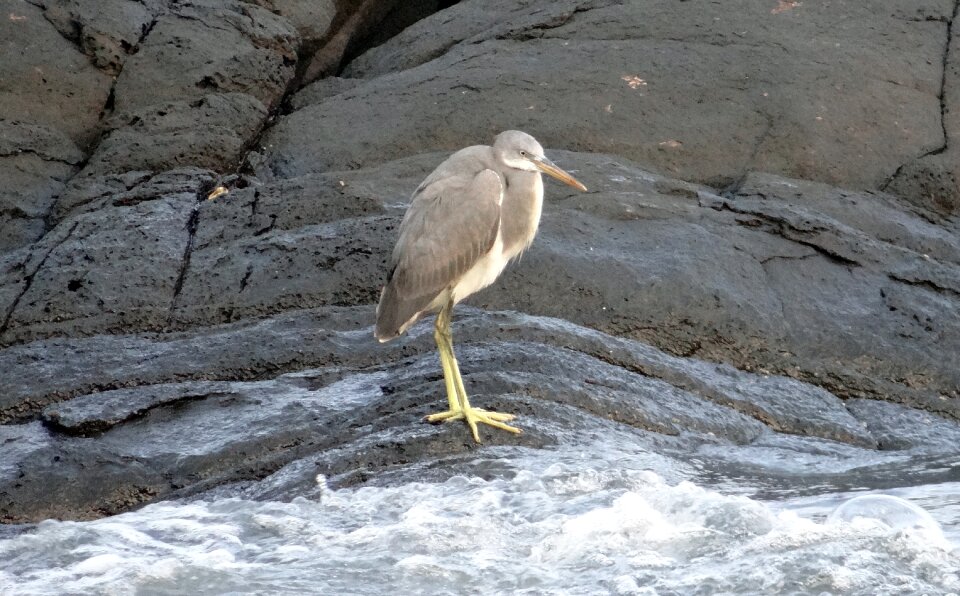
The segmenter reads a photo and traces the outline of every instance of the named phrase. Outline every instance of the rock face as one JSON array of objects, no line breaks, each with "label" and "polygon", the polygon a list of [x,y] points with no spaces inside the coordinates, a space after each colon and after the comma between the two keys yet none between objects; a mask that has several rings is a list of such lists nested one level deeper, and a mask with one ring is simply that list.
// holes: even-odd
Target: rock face
[{"label": "rock face", "polygon": [[[481,143],[503,128],[523,128],[550,146],[611,153],[654,166],[671,176],[723,186],[756,169],[860,188],[878,188],[904,163],[945,144],[939,100],[943,87],[942,66],[953,2],[922,2],[905,9],[898,1],[858,7],[840,5],[776,7],[775,3],[620,2],[608,0],[567,0],[553,3],[466,1],[423,20],[350,64],[345,73],[366,80],[350,91],[296,111],[273,127],[265,137],[274,148],[263,171],[285,176],[379,162],[416,152],[421,147],[456,149],[467,139]],[[330,148],[327,138],[342,139]]]},{"label": "rock face", "polygon": [[[419,474],[448,453],[468,462],[474,446],[464,428],[416,423],[445,400],[429,321],[384,347],[372,340],[373,307],[409,193],[450,150],[513,127],[540,137],[552,157],[591,188],[583,195],[549,182],[540,234],[532,247],[497,283],[458,308],[454,331],[468,389],[479,403],[520,414],[521,437],[487,432],[483,441],[545,447],[578,433],[626,429],[652,447],[682,454],[761,453],[773,448],[862,459],[890,449],[907,456],[960,451],[960,229],[955,168],[956,2],[882,3],[873,6],[735,3],[568,1],[421,3],[391,6],[362,2],[63,2],[6,2],[0,96],[10,108],[0,121],[0,309],[0,521],[100,517],[160,498],[192,495],[221,485],[250,486],[282,467],[304,482],[320,471],[340,484],[387,481],[396,474]],[[206,200],[218,184],[230,193]]]},{"label": "rock face", "polygon": [[71,139],[58,130],[35,124],[28,124],[20,121],[0,120],[0,170],[4,175],[4,190],[0,192],[0,250],[6,252],[33,242],[42,236],[46,228],[44,220],[58,196],[64,191],[65,184],[77,171],[84,156]]},{"label": "rock face", "polygon": [[895,172],[884,188],[901,195],[918,204],[938,212],[956,215],[960,209],[960,151],[957,140],[960,135],[960,111],[956,108],[960,95],[960,36],[955,35],[953,26],[958,13],[958,6],[955,2],[951,13],[945,22],[947,26],[947,39],[944,47],[942,72],[943,76],[940,94],[941,120],[943,131],[943,141],[911,161],[905,163]]},{"label": "rock face", "polygon": [[75,174],[85,156],[80,150],[95,138],[98,121],[110,94],[111,82],[108,74],[96,68],[71,40],[64,37],[37,6],[18,0],[3,0],[0,5],[0,104],[4,107],[0,120],[0,177],[4,182],[0,194],[0,250],[6,251],[26,245],[40,238],[46,230],[44,219],[57,195],[61,194],[65,182]]}]

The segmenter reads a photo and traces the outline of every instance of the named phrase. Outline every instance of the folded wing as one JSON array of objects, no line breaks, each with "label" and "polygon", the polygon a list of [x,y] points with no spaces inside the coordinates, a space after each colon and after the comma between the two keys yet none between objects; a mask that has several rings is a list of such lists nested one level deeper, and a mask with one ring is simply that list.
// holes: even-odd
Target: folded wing
[{"label": "folded wing", "polygon": [[430,179],[416,192],[400,227],[399,239],[393,253],[390,272],[377,309],[376,337],[384,342],[399,335],[438,299],[443,295],[493,247],[499,231],[503,188],[499,175],[487,168],[476,173],[446,176],[438,179]]}]

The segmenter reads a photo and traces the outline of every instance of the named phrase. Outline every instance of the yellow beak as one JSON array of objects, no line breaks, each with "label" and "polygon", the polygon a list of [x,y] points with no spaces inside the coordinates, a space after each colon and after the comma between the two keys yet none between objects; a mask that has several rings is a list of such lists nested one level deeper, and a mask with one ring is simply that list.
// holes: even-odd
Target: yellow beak
[{"label": "yellow beak", "polygon": [[585,192],[588,188],[568,173],[557,166],[550,160],[546,157],[538,158],[534,157],[529,159],[540,171],[570,186]]}]

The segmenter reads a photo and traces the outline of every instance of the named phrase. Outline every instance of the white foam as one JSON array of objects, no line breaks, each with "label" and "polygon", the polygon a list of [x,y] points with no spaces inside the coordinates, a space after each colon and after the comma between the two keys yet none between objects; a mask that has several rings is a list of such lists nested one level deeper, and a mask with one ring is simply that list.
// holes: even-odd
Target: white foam
[{"label": "white foam", "polygon": [[[538,450],[486,451],[504,472],[494,477],[455,476],[443,482],[323,490],[321,501],[260,502],[237,499],[156,504],[131,513],[93,522],[43,522],[31,533],[0,541],[0,593],[221,593],[225,592],[394,594],[401,593],[595,593],[641,594],[707,592],[752,593],[946,593],[960,591],[960,554],[888,523],[850,519],[820,522],[829,510],[793,512],[789,501],[771,505],[739,495],[724,494],[689,482],[672,481],[646,468],[662,459],[613,444]],[[959,519],[960,505],[939,514]]]}]

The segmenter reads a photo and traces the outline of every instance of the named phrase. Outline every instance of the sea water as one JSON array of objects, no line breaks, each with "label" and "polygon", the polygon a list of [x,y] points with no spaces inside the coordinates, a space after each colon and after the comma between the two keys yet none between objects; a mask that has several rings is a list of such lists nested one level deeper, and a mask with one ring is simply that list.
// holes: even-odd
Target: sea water
[{"label": "sea water", "polygon": [[153,504],[128,513],[90,522],[44,521],[0,540],[0,594],[505,594],[958,594],[960,585],[960,483],[949,482],[875,491],[779,490],[774,497],[740,479],[704,479],[696,465],[655,453],[615,437],[545,449],[494,447],[482,449],[470,466],[439,481],[414,480],[332,489],[322,475],[310,495],[272,501],[232,495]]}]

